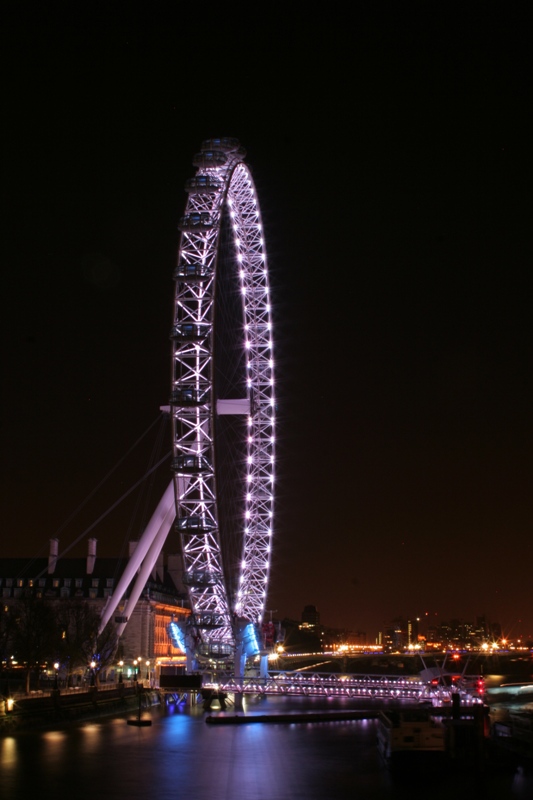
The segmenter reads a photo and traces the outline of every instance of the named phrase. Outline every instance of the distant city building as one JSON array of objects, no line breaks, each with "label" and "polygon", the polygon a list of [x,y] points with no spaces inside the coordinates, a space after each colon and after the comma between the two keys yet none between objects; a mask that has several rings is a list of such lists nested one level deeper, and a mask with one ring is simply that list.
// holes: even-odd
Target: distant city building
[{"label": "distant city building", "polygon": [[441,621],[437,624],[431,624],[422,630],[420,618],[411,618],[406,622],[400,617],[394,619],[378,636],[378,643],[383,645],[384,650],[388,652],[396,652],[406,649],[435,650],[476,650],[493,648],[503,641],[501,626],[497,623],[488,622],[484,616],[479,616],[474,623],[456,618]]},{"label": "distant city building", "polygon": [[319,626],[320,622],[320,614],[315,605],[306,605],[302,611],[301,620],[303,624],[310,626],[315,627]]},{"label": "distant city building", "polygon": [[407,625],[407,642],[408,646],[416,646],[419,641],[419,618],[418,618],[408,620]]},{"label": "distant city building", "polygon": [[397,652],[406,648],[408,643],[408,624],[400,616],[391,621],[390,625],[382,632],[378,634],[378,644],[381,644],[385,652]]}]

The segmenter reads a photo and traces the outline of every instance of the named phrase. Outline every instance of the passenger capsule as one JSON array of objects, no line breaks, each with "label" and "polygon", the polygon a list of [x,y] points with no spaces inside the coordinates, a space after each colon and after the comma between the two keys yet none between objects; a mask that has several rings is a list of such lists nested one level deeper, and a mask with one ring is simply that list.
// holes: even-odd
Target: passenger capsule
[{"label": "passenger capsule", "polygon": [[187,586],[198,589],[216,585],[219,581],[220,576],[211,570],[190,570],[183,573],[183,583]]},{"label": "passenger capsule", "polygon": [[208,459],[204,456],[192,455],[186,454],[188,455],[180,455],[174,458],[171,463],[171,470],[177,474],[186,475],[199,475],[213,472],[212,466]]},{"label": "passenger capsule", "polygon": [[178,518],[175,523],[175,531],[182,534],[201,535],[215,530],[215,525],[211,520],[203,518],[199,516],[193,515],[192,516],[182,517]]},{"label": "passenger capsule", "polygon": [[193,407],[206,404],[209,400],[209,388],[207,385],[205,388],[193,386],[178,386],[171,392],[170,403],[173,407]]},{"label": "passenger capsule", "polygon": [[[230,644],[214,641],[209,642],[199,643],[198,650],[199,655],[216,660],[228,659],[233,656],[233,649]],[[224,623],[222,620],[221,627]]]},{"label": "passenger capsule", "polygon": [[187,180],[185,184],[185,191],[191,194],[211,194],[216,193],[222,189],[222,183],[217,179],[211,175],[198,175]]},{"label": "passenger capsule", "polygon": [[224,615],[213,613],[203,613],[191,615],[190,624],[201,629],[211,629],[223,627],[225,623]]},{"label": "passenger capsule", "polygon": [[213,275],[213,269],[202,264],[192,264],[182,263],[175,268],[173,276],[175,281],[182,281],[186,283],[195,283],[207,280]]},{"label": "passenger capsule", "polygon": [[179,222],[178,226],[179,230],[186,232],[190,231],[207,230],[214,228],[216,223],[209,213],[205,212],[193,212],[182,217]]},{"label": "passenger capsule", "polygon": [[228,160],[226,153],[220,150],[206,150],[193,156],[193,165],[202,169],[217,168],[225,166]]},{"label": "passenger capsule", "polygon": [[235,153],[244,158],[246,154],[245,149],[240,144],[238,139],[230,137],[224,137],[220,138],[215,138],[204,140],[202,143],[201,148],[203,152],[212,150],[225,152],[226,153]]},{"label": "passenger capsule", "polygon": [[175,341],[202,341],[210,335],[211,326],[207,324],[189,323],[178,323],[173,328],[171,332],[170,338]]}]

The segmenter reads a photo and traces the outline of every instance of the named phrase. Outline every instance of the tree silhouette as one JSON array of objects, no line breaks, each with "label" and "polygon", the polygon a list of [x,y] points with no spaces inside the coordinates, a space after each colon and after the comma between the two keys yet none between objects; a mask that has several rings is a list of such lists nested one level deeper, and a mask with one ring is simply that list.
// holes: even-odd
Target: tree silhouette
[{"label": "tree silhouette", "polygon": [[70,686],[72,673],[79,667],[86,667],[92,659],[100,621],[100,616],[98,610],[88,602],[80,598],[73,598],[60,601],[55,607],[57,624],[59,629],[58,650],[58,659],[67,670],[67,681]]},{"label": "tree silhouette", "polygon": [[33,670],[38,668],[50,658],[53,657],[58,647],[58,629],[53,608],[49,602],[31,592],[27,592],[11,607],[10,612],[12,623],[11,641],[13,652],[18,662],[24,665],[26,670],[25,690],[27,695],[30,690],[30,677]]}]

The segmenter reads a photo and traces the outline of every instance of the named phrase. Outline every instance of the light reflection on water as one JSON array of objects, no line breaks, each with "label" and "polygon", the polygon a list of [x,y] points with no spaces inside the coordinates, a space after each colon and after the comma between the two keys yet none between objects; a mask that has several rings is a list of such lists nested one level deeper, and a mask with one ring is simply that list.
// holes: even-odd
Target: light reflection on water
[{"label": "light reflection on water", "polygon": [[[55,800],[68,794],[77,800],[104,798],[136,800],[190,800],[299,800],[385,800],[402,796],[417,796],[412,774],[397,781],[381,761],[376,746],[377,723],[371,720],[347,722],[274,724],[254,724],[238,726],[208,726],[201,708],[188,712],[180,707],[173,712],[157,709],[151,710],[152,728],[129,727],[123,717],[55,732],[27,733],[0,739],[0,798],[14,800],[35,796],[42,800]],[[462,778],[463,787],[473,799],[482,796],[486,800],[512,798],[520,800],[533,796],[533,776],[518,772],[487,777],[474,775]],[[248,707],[254,713],[319,710],[320,704],[275,698]],[[431,775],[425,775],[423,783],[417,785],[433,800],[457,796],[455,778],[433,781]],[[340,701],[335,707],[348,707]]]},{"label": "light reflection on water", "polygon": [[3,768],[7,769],[11,767],[16,763],[17,757],[17,740],[11,736],[7,736],[4,738],[0,738],[0,763]]}]

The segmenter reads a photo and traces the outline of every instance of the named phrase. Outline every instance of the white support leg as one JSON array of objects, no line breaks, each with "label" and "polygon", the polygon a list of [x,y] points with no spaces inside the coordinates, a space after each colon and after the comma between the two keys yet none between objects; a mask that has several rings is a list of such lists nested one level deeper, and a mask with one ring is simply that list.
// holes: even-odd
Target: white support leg
[{"label": "white support leg", "polygon": [[[100,633],[112,617],[129,586],[155,540],[157,537],[159,548],[155,557],[156,559],[163,545],[175,515],[174,483],[171,482],[163,495],[123,573],[112,596],[103,611],[99,632]],[[162,535],[163,529],[167,532]],[[167,520],[172,516],[171,522]],[[129,607],[134,608],[130,602]]]}]

